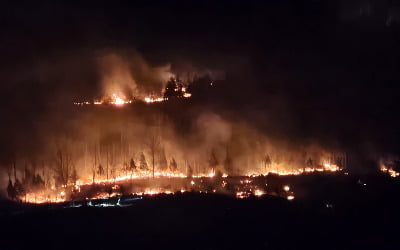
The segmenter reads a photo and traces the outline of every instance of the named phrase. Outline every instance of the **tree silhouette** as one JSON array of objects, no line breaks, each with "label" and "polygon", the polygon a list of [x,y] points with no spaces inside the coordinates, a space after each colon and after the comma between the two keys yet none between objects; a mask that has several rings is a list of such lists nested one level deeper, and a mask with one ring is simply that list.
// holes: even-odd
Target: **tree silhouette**
[{"label": "tree silhouette", "polygon": [[187,178],[192,178],[193,176],[193,170],[190,164],[188,167],[187,174]]},{"label": "tree silhouette", "polygon": [[232,159],[231,159],[229,151],[227,150],[226,158],[225,159],[224,164],[224,168],[228,175],[230,175],[232,170]]},{"label": "tree silhouette", "polygon": [[265,171],[266,171],[271,168],[272,161],[271,160],[270,156],[267,154],[264,160],[264,165]]},{"label": "tree silhouette", "polygon": [[57,153],[57,160],[58,160],[54,170],[55,172],[55,182],[56,186],[60,186],[64,184],[65,180],[64,173],[64,166],[63,155],[61,150],[60,149]]},{"label": "tree silhouette", "polygon": [[170,162],[170,170],[173,172],[177,171],[177,164],[174,158],[172,158]]},{"label": "tree silhouette", "polygon": [[9,198],[15,200],[17,195],[16,189],[15,188],[13,184],[12,183],[11,178],[9,173],[9,182],[7,188],[7,193]]},{"label": "tree silhouette", "polygon": [[216,157],[214,150],[213,151],[212,149],[211,154],[209,161],[209,165],[213,173],[215,173],[215,170],[219,163]]},{"label": "tree silhouette", "polygon": [[97,168],[97,173],[99,176],[103,176],[105,172],[103,167],[100,163]]},{"label": "tree silhouette", "polygon": [[160,145],[160,141],[158,136],[154,134],[152,134],[148,139],[146,145],[150,153],[152,161],[152,176],[154,179],[155,167],[155,155]]},{"label": "tree silhouette", "polygon": [[26,187],[30,187],[35,176],[34,175],[30,169],[29,169],[27,164],[25,164],[24,171],[23,185]]},{"label": "tree silhouette", "polygon": [[97,152],[96,143],[94,146],[94,162],[92,166],[91,165],[92,175],[92,181],[93,185],[95,183],[95,179],[97,168]]},{"label": "tree silhouette", "polygon": [[168,164],[165,152],[165,150],[166,149],[162,148],[161,147],[158,161],[158,166],[161,171],[165,171],[168,167]]},{"label": "tree silhouette", "polygon": [[142,171],[147,171],[148,169],[147,161],[146,160],[145,156],[143,152],[141,152],[139,162],[140,160],[140,164],[139,166]]},{"label": "tree silhouette", "polygon": [[171,77],[167,83],[165,88],[164,97],[166,99],[177,97],[182,97],[183,95],[183,90],[182,92],[183,85],[178,81],[180,80],[173,77]]},{"label": "tree silhouette", "polygon": [[24,187],[21,182],[20,182],[18,178],[15,181],[14,187],[16,192],[16,195],[22,197],[20,196],[24,196],[26,192]]},{"label": "tree silhouette", "polygon": [[309,158],[306,163],[307,166],[309,167],[313,167],[314,164],[312,159],[310,158]]},{"label": "tree silhouette", "polygon": [[131,158],[129,166],[129,170],[131,171],[135,171],[137,167],[134,160],[132,159],[134,158]]},{"label": "tree silhouette", "polygon": [[45,183],[41,176],[38,174],[34,175],[33,174],[31,186],[33,190],[39,190],[44,188],[45,187]]},{"label": "tree silhouette", "polygon": [[71,176],[71,180],[74,185],[76,185],[78,178],[77,172],[75,167],[74,166]]}]

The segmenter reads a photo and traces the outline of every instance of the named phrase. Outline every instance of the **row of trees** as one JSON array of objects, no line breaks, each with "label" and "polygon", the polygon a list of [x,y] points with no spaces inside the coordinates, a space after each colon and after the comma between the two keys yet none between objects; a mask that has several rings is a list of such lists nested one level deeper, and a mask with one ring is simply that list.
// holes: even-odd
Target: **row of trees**
[{"label": "row of trees", "polygon": [[[157,133],[152,133],[143,145],[143,149],[147,151],[147,155],[143,151],[139,153],[138,158],[132,157],[132,151],[125,152],[129,145],[126,141],[125,145],[120,135],[118,141],[95,143],[93,158],[89,162],[87,172],[92,172],[92,181],[95,182],[97,178],[116,179],[118,172],[122,172],[126,175],[142,172],[146,172],[154,177],[156,171],[164,172],[168,171],[177,173],[179,169],[186,169],[185,173],[189,176],[193,176],[194,168],[198,174],[212,171],[215,175],[218,169],[229,175],[234,175],[237,164],[232,156],[231,150],[228,146],[223,159],[218,156],[215,149],[211,150],[207,161],[202,161],[197,165],[195,160],[190,163],[186,160],[180,167],[175,157],[170,156],[168,161],[165,149],[161,140]],[[45,188],[51,181],[57,187],[75,185],[79,178],[76,166],[78,162],[68,150],[61,149],[56,152],[51,168],[46,168],[43,163],[43,171],[41,175],[37,170],[36,164],[31,164],[31,167],[25,166],[23,173],[23,178],[17,178],[16,164],[13,165],[14,173],[14,180],[12,180],[11,170],[9,173],[9,183],[7,190],[10,198],[14,199],[22,196],[27,192]],[[265,171],[271,170],[272,164],[281,162],[279,156],[271,157],[268,153],[261,161]],[[337,153],[328,157],[328,162],[345,168],[346,155]],[[304,166],[311,167],[317,166],[317,161],[307,157]],[[46,177],[45,172],[50,173],[51,177]],[[86,150],[85,153],[85,164],[81,164],[86,166]],[[114,143],[119,145],[114,147]],[[84,173],[81,169],[80,174]],[[114,148],[120,148],[115,151]]]},{"label": "row of trees", "polygon": [[110,158],[116,158],[115,156],[109,157],[109,153],[108,148],[106,151],[106,156],[105,167],[100,161],[101,156],[98,156],[96,147],[95,145],[94,158],[94,163],[92,168],[93,182],[95,182],[96,176],[106,177],[107,179],[111,178],[115,178],[117,170],[119,171],[123,171],[127,174],[132,174],[139,171],[151,172],[154,179],[156,167],[158,171],[169,171],[176,172],[178,169],[178,165],[174,157],[172,157],[168,165],[168,163],[164,147],[161,145],[161,141],[159,137],[155,135],[151,135],[148,139],[144,145],[148,152],[148,156],[150,159],[148,160],[143,152],[140,152],[139,157],[137,161],[132,157],[126,157],[130,154],[123,153],[123,160],[119,162],[123,164],[121,169],[116,169],[117,164],[118,165],[116,160],[110,161]]},{"label": "row of trees", "polygon": [[11,169],[8,173],[8,180],[9,178],[7,189],[7,193],[9,197],[14,200],[21,199],[27,192],[40,190],[45,188],[45,182],[40,174],[36,172],[36,165],[33,164],[32,171],[25,165],[23,177],[21,181],[17,176],[17,172],[16,163],[14,162],[13,166],[14,184],[11,177]]},{"label": "row of trees", "polygon": [[214,83],[210,76],[206,75],[207,76],[198,77],[188,84],[184,83],[178,78],[171,77],[167,83],[164,92],[164,98],[166,99],[175,98],[179,98],[184,97],[184,93],[189,93],[197,97],[202,97],[206,96],[210,94],[210,90],[214,88]]},{"label": "row of trees", "polygon": [[[340,153],[334,152],[336,153],[331,153],[324,161],[327,163],[332,164],[338,166],[342,168],[346,168],[347,167],[346,162],[347,164],[347,157],[346,153]],[[312,157],[307,157],[303,165],[306,167],[313,168],[322,165],[322,163],[320,160],[318,161],[315,159],[310,158]],[[266,154],[263,160],[263,164],[265,171],[267,171],[271,169],[272,163],[273,162],[271,156],[268,154]],[[278,156],[275,160],[275,162],[279,164],[280,160]],[[292,159],[289,159],[289,163],[293,161]]]}]

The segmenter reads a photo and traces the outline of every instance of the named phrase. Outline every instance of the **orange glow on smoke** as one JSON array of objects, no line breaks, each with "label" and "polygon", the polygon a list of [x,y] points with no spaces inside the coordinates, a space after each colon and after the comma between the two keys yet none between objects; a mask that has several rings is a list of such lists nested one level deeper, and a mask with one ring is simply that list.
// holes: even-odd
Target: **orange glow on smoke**
[{"label": "orange glow on smoke", "polygon": [[[31,192],[22,197],[19,197],[22,201],[30,203],[55,203],[64,202],[68,200],[66,193],[67,186],[63,186],[57,189],[54,187],[44,190],[36,192]],[[152,174],[151,171],[136,171],[118,175],[111,178],[96,178],[94,184],[104,184],[113,185],[113,187],[118,186],[118,183],[131,180],[148,179],[152,178]],[[297,175],[315,172],[333,172],[341,170],[337,165],[326,165],[318,168],[306,168],[293,171],[284,170],[278,171],[271,171],[264,174],[264,176],[270,173],[284,176],[289,175]],[[149,188],[133,194],[142,195],[154,195],[163,193],[167,194],[171,194],[176,191],[186,192],[185,187],[174,191],[157,188]],[[183,179],[188,177],[181,172],[163,171],[158,171],[154,173],[154,178],[165,178],[178,179]],[[89,175],[76,181],[76,185],[68,184],[68,188],[75,190],[76,192],[80,192],[82,186],[93,184],[93,179]],[[237,198],[247,198],[253,195],[258,197],[264,195],[265,191],[256,187],[255,187],[254,191],[239,191],[235,194]],[[197,181],[194,179],[207,178],[215,178],[215,171],[211,171],[207,173],[195,175],[192,176],[192,180],[188,182],[188,186],[193,186],[197,183],[201,183],[201,180]],[[91,198],[91,199],[117,196],[121,194],[115,192],[111,193],[100,193]],[[293,200],[295,198],[291,189],[287,184],[282,188],[287,194],[286,198],[289,200]],[[250,176],[245,178],[239,182],[244,185],[251,185],[253,181],[251,178],[256,177],[261,175],[248,175]],[[389,169],[382,169],[382,171],[386,171],[392,175],[390,176],[398,176],[399,174]],[[227,181],[222,181],[222,188],[226,185]],[[227,174],[223,173],[222,178],[227,178]]]}]

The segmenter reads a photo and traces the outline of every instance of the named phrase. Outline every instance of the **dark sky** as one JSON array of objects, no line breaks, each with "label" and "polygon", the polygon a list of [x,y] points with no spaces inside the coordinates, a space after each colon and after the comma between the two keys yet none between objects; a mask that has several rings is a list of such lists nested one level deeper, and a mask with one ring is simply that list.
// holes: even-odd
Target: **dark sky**
[{"label": "dark sky", "polygon": [[393,1],[320,1],[316,0],[300,1],[196,1],[97,1],[82,3],[43,1],[36,3],[29,1],[10,2],[2,3],[0,14],[0,90],[2,123],[0,127],[2,156],[11,152],[18,134],[29,129],[36,118],[62,110],[61,103],[71,102],[76,97],[88,96],[99,91],[99,76],[95,66],[96,57],[105,51],[115,51],[120,54],[136,52],[141,54],[149,64],[155,66],[170,63],[173,71],[179,73],[194,69],[225,72],[226,78],[225,91],[214,102],[228,112],[248,120],[261,130],[269,128],[296,140],[318,140],[324,142],[334,142],[347,150],[365,153],[372,149],[379,152],[399,153],[398,135],[400,123],[398,116],[400,49],[400,5]]}]

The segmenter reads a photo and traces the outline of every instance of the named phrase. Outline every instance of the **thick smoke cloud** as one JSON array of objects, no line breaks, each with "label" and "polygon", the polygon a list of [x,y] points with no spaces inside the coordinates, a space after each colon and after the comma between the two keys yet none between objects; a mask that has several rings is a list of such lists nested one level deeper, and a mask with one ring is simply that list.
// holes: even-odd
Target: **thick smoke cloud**
[{"label": "thick smoke cloud", "polygon": [[102,79],[101,84],[105,95],[112,95],[113,93],[124,96],[128,94],[129,97],[140,97],[147,96],[152,93],[157,94],[161,93],[167,81],[174,76],[170,68],[170,64],[159,66],[150,66],[140,54],[140,53],[131,51],[117,52],[114,51],[111,53],[99,56],[98,61],[99,69]]}]

